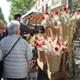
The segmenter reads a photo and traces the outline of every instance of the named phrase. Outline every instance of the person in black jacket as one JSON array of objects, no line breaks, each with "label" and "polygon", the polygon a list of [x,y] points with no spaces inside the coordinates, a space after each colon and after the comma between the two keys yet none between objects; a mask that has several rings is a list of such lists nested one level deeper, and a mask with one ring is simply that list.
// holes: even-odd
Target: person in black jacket
[{"label": "person in black jacket", "polygon": [[29,28],[23,23],[21,21],[21,14],[15,14],[14,17],[14,19],[20,22],[20,27],[21,33],[20,33],[23,38],[25,37],[23,36],[27,33],[28,33]]}]

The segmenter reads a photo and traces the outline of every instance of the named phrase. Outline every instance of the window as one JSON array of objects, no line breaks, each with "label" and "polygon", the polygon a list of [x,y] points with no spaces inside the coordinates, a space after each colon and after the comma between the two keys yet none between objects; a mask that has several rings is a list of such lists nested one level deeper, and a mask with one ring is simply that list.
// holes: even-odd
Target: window
[{"label": "window", "polygon": [[52,5],[56,5],[60,3],[62,1],[60,0],[52,0]]},{"label": "window", "polygon": [[46,4],[46,12],[48,9],[48,4]]},{"label": "window", "polygon": [[48,4],[46,4],[46,9],[45,10],[47,14],[48,11]]},{"label": "window", "polygon": [[42,6],[42,12],[44,12],[44,6]]}]

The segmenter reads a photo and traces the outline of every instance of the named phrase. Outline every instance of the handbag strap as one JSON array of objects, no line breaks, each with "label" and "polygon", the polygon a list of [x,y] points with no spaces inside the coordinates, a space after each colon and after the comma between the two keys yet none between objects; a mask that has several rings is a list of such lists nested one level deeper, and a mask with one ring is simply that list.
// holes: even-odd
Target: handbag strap
[{"label": "handbag strap", "polygon": [[15,43],[13,45],[9,51],[3,58],[3,60],[8,56],[17,43],[20,39],[22,37],[19,37]]}]

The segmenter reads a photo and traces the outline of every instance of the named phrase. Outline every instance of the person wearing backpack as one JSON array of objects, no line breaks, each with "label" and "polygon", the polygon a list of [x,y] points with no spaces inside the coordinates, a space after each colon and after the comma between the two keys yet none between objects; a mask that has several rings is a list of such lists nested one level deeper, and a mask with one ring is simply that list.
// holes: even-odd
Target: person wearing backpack
[{"label": "person wearing backpack", "polygon": [[[9,22],[7,26],[7,29],[8,33],[7,37],[3,38],[0,43],[0,48],[2,49],[0,49],[2,52],[2,53],[0,52],[0,57],[1,55],[3,59],[4,57],[8,52],[9,54],[5,57],[4,62],[4,66],[3,64],[4,69],[3,78],[7,80],[28,80],[28,70],[29,64],[28,64],[32,59],[33,56],[31,47],[30,46],[27,41],[23,39],[20,35],[20,23],[18,21],[14,20],[13,20]],[[14,43],[15,45],[13,48]],[[16,45],[15,43],[16,41]],[[1,56],[0,58],[1,60]]]}]

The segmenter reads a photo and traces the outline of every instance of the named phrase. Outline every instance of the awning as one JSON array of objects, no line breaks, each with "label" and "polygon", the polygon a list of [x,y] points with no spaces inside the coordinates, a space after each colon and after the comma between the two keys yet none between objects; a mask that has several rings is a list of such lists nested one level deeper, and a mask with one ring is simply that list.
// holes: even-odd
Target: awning
[{"label": "awning", "polygon": [[38,14],[42,14],[40,12],[35,9],[31,9],[31,10],[27,12],[27,13],[22,16],[22,18],[23,18],[33,15]]},{"label": "awning", "polygon": [[41,22],[44,18],[44,16],[42,15],[36,15],[34,16],[34,15],[29,18],[29,22],[32,23]]},{"label": "awning", "polygon": [[34,9],[31,10],[21,17],[24,19],[28,19],[30,23],[33,23],[42,21],[44,18],[43,14],[39,12]]}]

